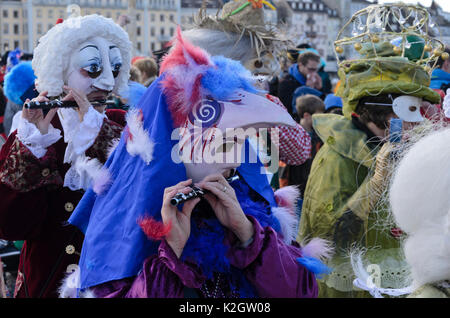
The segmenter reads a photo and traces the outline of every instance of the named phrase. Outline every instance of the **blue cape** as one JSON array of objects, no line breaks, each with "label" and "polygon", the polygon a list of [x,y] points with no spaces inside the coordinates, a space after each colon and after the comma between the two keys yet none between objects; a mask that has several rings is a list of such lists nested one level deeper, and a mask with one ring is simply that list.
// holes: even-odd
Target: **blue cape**
[{"label": "blue cape", "polygon": [[[81,289],[107,282],[137,275],[147,257],[156,254],[159,243],[149,240],[136,222],[140,217],[149,215],[157,220],[161,220],[160,208],[161,210],[164,189],[187,179],[184,165],[174,163],[171,158],[171,150],[178,141],[171,138],[173,123],[165,98],[160,87],[161,77],[149,87],[136,108],[141,110],[144,118],[143,127],[148,133],[154,144],[153,159],[148,166],[138,155],[134,157],[127,153],[124,133],[116,149],[105,164],[109,171],[113,181],[109,189],[99,196],[91,188],[87,191],[68,221],[79,228],[85,235],[79,264],[81,277]],[[269,206],[276,206],[274,194],[268,182],[266,175],[261,173],[262,164],[258,161],[257,163],[244,163],[237,169],[249,186],[263,197]]]}]

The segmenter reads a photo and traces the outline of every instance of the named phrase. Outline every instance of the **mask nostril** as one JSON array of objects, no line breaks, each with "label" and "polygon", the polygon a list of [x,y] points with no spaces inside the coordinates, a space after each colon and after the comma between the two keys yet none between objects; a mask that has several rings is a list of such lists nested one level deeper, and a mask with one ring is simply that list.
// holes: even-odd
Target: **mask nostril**
[{"label": "mask nostril", "polygon": [[417,109],[417,107],[415,106],[410,106],[409,109],[411,112],[415,112]]}]

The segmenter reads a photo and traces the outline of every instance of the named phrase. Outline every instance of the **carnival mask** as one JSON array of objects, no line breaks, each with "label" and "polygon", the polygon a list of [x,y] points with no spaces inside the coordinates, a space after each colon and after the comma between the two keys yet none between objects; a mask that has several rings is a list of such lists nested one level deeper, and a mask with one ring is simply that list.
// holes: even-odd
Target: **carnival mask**
[{"label": "carnival mask", "polygon": [[[226,100],[218,101],[208,97],[203,98],[193,109],[179,131],[180,140],[178,150],[178,154],[186,168],[187,176],[197,182],[201,180],[208,175],[215,173],[222,173],[228,170],[236,168],[243,162],[245,150],[244,146],[246,138],[264,135],[261,130],[267,128],[281,125],[294,127],[295,123],[289,113],[263,96],[251,93],[240,89],[232,96]],[[256,162],[256,158],[249,157],[249,161]]]},{"label": "carnival mask", "polygon": [[119,48],[105,39],[100,37],[95,37],[80,45],[78,49],[74,51],[70,58],[70,64],[65,81],[69,87],[77,89],[87,95],[90,101],[99,100],[105,100],[115,87],[117,78],[119,74],[122,64],[122,58]]},{"label": "carnival mask", "polygon": [[271,52],[263,52],[259,58],[252,59],[246,62],[244,66],[251,71],[253,75],[273,76],[279,73],[281,69],[279,63],[276,59]]}]

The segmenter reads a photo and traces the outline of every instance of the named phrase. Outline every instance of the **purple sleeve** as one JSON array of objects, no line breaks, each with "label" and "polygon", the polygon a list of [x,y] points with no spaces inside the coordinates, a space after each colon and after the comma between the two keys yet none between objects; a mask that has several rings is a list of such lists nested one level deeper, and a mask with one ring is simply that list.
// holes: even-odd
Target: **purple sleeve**
[{"label": "purple sleeve", "polygon": [[248,280],[254,287],[260,297],[269,298],[298,298],[317,297],[318,293],[318,289],[315,275],[298,263],[296,259],[302,256],[300,250],[299,246],[290,245],[286,245],[283,241],[271,227],[262,227],[257,220],[248,215],[249,220],[253,223],[255,231],[253,242],[245,249],[239,247],[239,241],[235,235],[229,232],[226,239],[227,243],[230,247],[228,255],[231,265],[243,270],[245,275]]},{"label": "purple sleeve", "polygon": [[142,271],[135,277],[105,283],[92,288],[96,297],[103,298],[184,298],[184,287],[199,289],[205,280],[198,269],[195,265],[179,260],[170,247],[164,240],[160,245],[158,255],[147,258],[144,262]]}]

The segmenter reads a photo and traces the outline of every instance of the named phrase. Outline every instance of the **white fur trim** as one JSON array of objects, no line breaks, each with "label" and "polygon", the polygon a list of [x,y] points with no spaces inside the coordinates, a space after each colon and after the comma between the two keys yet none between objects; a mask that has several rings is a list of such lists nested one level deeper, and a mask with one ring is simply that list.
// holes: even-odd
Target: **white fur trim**
[{"label": "white fur trim", "polygon": [[67,274],[63,280],[61,285],[58,289],[59,298],[96,298],[94,293],[89,289],[85,291],[81,292],[77,295],[77,291],[80,287],[80,271],[78,266],[75,266],[75,270],[72,272]]},{"label": "white fur trim", "polygon": [[39,92],[48,91],[48,96],[60,96],[62,92],[64,73],[68,70],[69,64],[68,56],[84,42],[93,37],[101,37],[111,42],[119,48],[123,62],[121,70],[117,79],[117,83],[113,91],[119,95],[124,91],[128,91],[128,85],[129,73],[131,66],[131,58],[132,44],[126,31],[111,19],[96,14],[67,19],[62,23],[58,24],[53,27],[43,36],[39,40],[39,45],[35,48],[32,63],[33,69],[37,78],[37,89]]},{"label": "white fur trim", "polygon": [[116,139],[111,140],[107,149],[107,159],[109,159],[114,151],[117,147],[120,141],[120,139],[118,138],[114,138]]},{"label": "white fur trim", "polygon": [[133,138],[128,137],[126,144],[126,148],[128,152],[131,156],[139,155],[142,159],[147,165],[150,163],[153,158],[153,144],[151,141],[147,131],[143,127],[143,122],[139,112],[137,109],[132,109],[128,111],[126,118],[129,131]]},{"label": "white fur trim", "polygon": [[288,208],[280,207],[273,207],[272,212],[277,220],[279,221],[281,227],[281,231],[283,235],[283,239],[286,244],[291,244],[292,241],[295,241],[297,230],[298,224],[298,220],[297,216],[291,213]]},{"label": "white fur trim", "polygon": [[317,259],[324,260],[329,259],[333,256],[334,252],[333,242],[324,239],[318,238],[312,238],[309,242],[305,244],[301,244],[302,248],[302,252],[303,256],[316,258]]},{"label": "white fur trim", "polygon": [[450,184],[450,129],[446,128],[422,138],[410,149],[400,162],[397,169],[392,182],[389,195],[393,214],[398,225],[408,236],[405,241],[404,248],[406,260],[411,267],[411,272],[415,287],[416,286],[450,279],[450,198],[448,191]]},{"label": "white fur trim", "polygon": [[300,191],[297,186],[287,186],[279,189],[274,193],[275,197],[276,200],[278,205],[289,209],[290,210],[292,214],[296,214],[297,204],[298,199],[300,195]]}]

